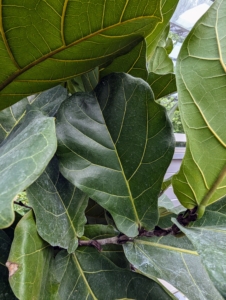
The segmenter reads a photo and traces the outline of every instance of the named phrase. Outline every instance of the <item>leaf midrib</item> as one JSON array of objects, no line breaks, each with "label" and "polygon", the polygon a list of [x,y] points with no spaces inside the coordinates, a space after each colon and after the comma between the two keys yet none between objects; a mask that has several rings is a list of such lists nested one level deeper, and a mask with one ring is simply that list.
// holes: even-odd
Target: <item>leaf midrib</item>
[{"label": "leaf midrib", "polygon": [[[80,43],[100,34],[105,31],[127,23],[134,22],[132,21],[146,18],[144,19],[154,19],[152,18],[160,19],[156,16],[143,16],[135,18],[126,21],[109,26],[103,29],[101,29],[78,40],[74,42],[64,46],[64,45],[43,56],[29,64],[23,68],[18,68],[18,71],[17,71],[12,75],[5,80],[1,85],[0,83],[0,91],[2,90],[15,79],[19,76],[33,67],[38,64],[55,55],[62,51],[67,49]],[[0,25],[0,31],[2,34],[3,37],[4,35],[3,25],[1,22]],[[0,15],[2,19],[2,7],[0,2]],[[18,65],[13,56],[10,56],[11,60]],[[6,40],[6,45],[4,39],[3,40],[5,45],[7,49],[8,50],[9,50],[9,46],[7,47],[8,44]],[[10,55],[11,51],[8,51],[9,55]],[[159,20],[159,24],[160,22],[162,20]],[[133,35],[132,33],[131,36]]]},{"label": "leaf midrib", "polygon": [[75,263],[77,266],[79,272],[82,277],[85,284],[90,294],[93,298],[94,300],[98,300],[94,294],[87,280],[81,267],[79,263],[75,254],[74,252],[73,256]]}]

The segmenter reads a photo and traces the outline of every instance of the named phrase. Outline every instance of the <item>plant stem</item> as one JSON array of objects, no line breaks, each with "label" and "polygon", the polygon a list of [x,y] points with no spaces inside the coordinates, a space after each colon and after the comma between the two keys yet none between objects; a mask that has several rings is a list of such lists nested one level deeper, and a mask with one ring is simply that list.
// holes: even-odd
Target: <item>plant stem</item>
[{"label": "plant stem", "polygon": [[205,208],[208,204],[209,200],[221,182],[224,178],[226,174],[226,164],[223,169],[221,171],[219,175],[207,193],[203,198],[198,208],[197,215],[198,213],[198,218],[201,218],[205,211]]}]

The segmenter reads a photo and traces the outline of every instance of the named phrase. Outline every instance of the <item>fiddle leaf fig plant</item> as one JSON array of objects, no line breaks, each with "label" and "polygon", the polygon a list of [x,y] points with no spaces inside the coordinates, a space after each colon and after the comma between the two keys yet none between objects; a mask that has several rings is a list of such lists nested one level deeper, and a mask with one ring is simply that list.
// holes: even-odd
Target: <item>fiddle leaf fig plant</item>
[{"label": "fiddle leaf fig plant", "polygon": [[[131,0],[115,1],[91,0],[87,2],[58,0],[24,1],[20,4],[13,0],[1,4],[0,49],[0,175],[0,300],[55,300],[90,299],[99,300],[134,299],[139,300],[154,299],[163,300],[177,298],[162,280],[169,283],[190,300],[226,300],[225,274],[226,220],[226,189],[225,108],[226,64],[225,49],[226,3],[222,0],[216,0],[190,32],[184,42],[174,71],[169,54],[172,49],[172,42],[168,37],[170,19],[175,10],[179,0]],[[175,143],[171,122],[165,109],[156,100],[177,92],[182,121],[187,138],[186,153],[179,172],[165,182],[164,177],[173,158]],[[163,193],[171,183],[180,203],[176,208]],[[15,203],[25,210],[22,217],[14,210]],[[19,202],[17,195],[22,192],[27,198],[26,202]]]}]

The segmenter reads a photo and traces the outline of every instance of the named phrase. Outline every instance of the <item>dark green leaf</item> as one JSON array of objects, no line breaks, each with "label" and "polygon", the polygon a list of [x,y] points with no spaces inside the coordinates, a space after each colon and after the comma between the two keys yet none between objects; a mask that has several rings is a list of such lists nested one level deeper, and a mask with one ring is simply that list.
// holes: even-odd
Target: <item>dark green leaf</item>
[{"label": "dark green leaf", "polygon": [[78,237],[82,236],[84,232],[84,227],[86,220],[84,212],[88,203],[88,196],[73,185],[60,174],[57,160],[55,156],[40,177],[27,189],[27,193],[29,201],[29,205],[31,205],[34,210],[36,218],[37,230],[40,236],[46,241],[53,246],[58,246],[67,249],[69,253],[74,252],[78,245]]},{"label": "dark green leaf", "polygon": [[81,250],[77,250],[74,254],[68,255],[66,251],[60,252],[56,257],[57,278],[60,283],[59,294],[61,298],[70,300],[75,299],[83,300],[87,299],[104,300],[112,300],[125,298],[142,300],[153,299],[163,300],[172,299],[166,291],[159,285],[153,281],[141,275],[123,268],[118,267],[115,263],[115,256],[118,261],[118,253],[109,249],[106,254],[104,249],[101,253],[91,248],[81,248]]},{"label": "dark green leaf", "polygon": [[176,71],[179,100],[179,106],[184,129],[187,136],[186,153],[179,172],[173,179],[173,185],[175,194],[183,205],[188,208],[192,208],[199,205],[198,213],[200,218],[203,214],[205,207],[218,200],[226,194],[226,170],[225,166],[226,148],[225,113],[226,75],[225,34],[223,29],[226,25],[226,20],[225,16],[226,8],[226,1],[216,0],[210,8],[196,24],[183,44],[178,59]]},{"label": "dark green leaf", "polygon": [[85,214],[87,219],[87,223],[90,224],[107,224],[107,222],[105,216],[105,212],[104,208],[95,202],[94,200],[90,199],[89,200],[88,205],[85,211]]},{"label": "dark green leaf", "polygon": [[159,238],[155,237],[149,238],[143,238],[135,239],[134,243],[129,243],[123,246],[127,258],[133,266],[145,275],[151,278],[155,277],[166,280],[174,286],[191,300],[211,300],[215,299],[220,300],[224,300],[222,298],[213,285],[208,275],[201,262],[200,257],[186,237],[178,238],[170,236]]},{"label": "dark green leaf", "polygon": [[164,175],[173,155],[174,140],[170,124],[166,116],[165,109],[154,101],[152,93],[148,85],[143,80],[134,78],[129,75],[117,73],[105,77],[95,90],[95,94],[82,93],[74,95],[62,105],[57,116],[57,132],[59,144],[58,151],[61,172],[64,176],[110,212],[119,230],[129,236],[137,236],[139,226],[151,230],[156,224],[158,218],[157,201]]},{"label": "dark green leaf", "polygon": [[0,173],[1,177],[0,186],[0,228],[8,227],[14,221],[14,213],[12,205],[12,201],[17,194],[25,189],[39,177],[54,154],[57,144],[56,140],[54,119],[44,116],[39,110],[30,110],[27,114],[22,124],[15,130],[12,133],[2,144],[0,150]]},{"label": "dark green leaf", "polygon": [[107,68],[103,69],[100,73],[101,78],[111,73],[116,72],[124,72],[136,77],[143,78],[141,79],[147,80],[148,72],[147,73],[146,62],[146,45],[145,41],[142,41],[128,53],[115,59],[112,64],[110,64]]},{"label": "dark green leaf", "polygon": [[169,74],[161,75],[153,73],[149,73],[147,81],[150,85],[150,86],[153,91],[156,100],[166,96],[170,94],[174,93],[177,91],[175,75],[171,73]]},{"label": "dark green leaf", "polygon": [[157,25],[160,29],[166,25],[162,19],[161,4],[160,0],[142,0],[138,4],[137,0],[115,2],[99,0],[90,0],[88,4],[84,2],[59,0],[59,1],[42,0],[34,3],[29,0],[25,0],[22,5],[18,5],[18,0],[11,0],[9,5],[1,4],[2,18],[0,45],[1,68],[0,81],[0,108],[2,109],[11,105],[27,95],[31,95],[50,88],[64,81],[91,70],[97,66],[111,61],[116,57],[127,52],[143,38],[149,34],[156,38],[155,29]]},{"label": "dark green leaf", "polygon": [[57,296],[57,289],[58,285],[56,281],[54,280],[51,269],[51,265],[53,262],[54,253],[50,246],[40,238],[36,231],[36,227],[32,212],[31,211],[25,215],[18,224],[15,230],[15,234],[7,264],[10,274],[10,284],[13,291],[17,297],[21,300],[60,300]]}]

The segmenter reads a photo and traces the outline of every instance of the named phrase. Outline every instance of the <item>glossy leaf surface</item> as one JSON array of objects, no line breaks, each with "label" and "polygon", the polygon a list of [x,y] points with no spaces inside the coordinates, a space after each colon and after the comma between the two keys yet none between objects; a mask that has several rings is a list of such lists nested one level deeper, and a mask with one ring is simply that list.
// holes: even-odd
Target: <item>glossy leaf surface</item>
[{"label": "glossy leaf surface", "polygon": [[[225,281],[226,265],[225,259],[226,251],[226,216],[225,212],[221,211],[220,207],[216,208],[209,206],[206,210],[202,218],[194,223],[190,228],[185,228],[181,226],[176,222],[175,222],[178,226],[186,235],[193,244],[195,248],[199,254],[201,258],[202,262],[209,274],[210,278],[215,286],[221,294],[224,300],[226,297],[226,285]],[[220,205],[222,209],[223,204],[225,207],[225,199],[222,199]]]},{"label": "glossy leaf surface", "polygon": [[199,211],[199,216],[201,216],[206,206],[218,200],[226,194],[226,171],[225,167],[226,159],[226,141],[225,120],[226,66],[225,45],[226,41],[224,28],[226,25],[225,13],[226,9],[226,1],[217,0],[197,23],[188,36],[182,47],[178,60],[176,71],[179,100],[179,106],[184,129],[187,136],[187,150],[182,165],[178,174],[174,176],[173,183],[174,191],[181,203],[188,208],[192,208],[197,205],[200,206]]},{"label": "glossy leaf surface", "polygon": [[158,220],[157,201],[163,177],[173,155],[174,141],[171,130],[171,126],[166,116],[165,109],[154,101],[152,93],[147,83],[140,79],[136,79],[126,74],[117,73],[105,77],[95,90],[95,94],[91,93],[75,94],[62,105],[57,116],[58,155],[60,163],[60,170],[64,176],[110,212],[119,230],[129,236],[136,236],[138,232],[138,227],[144,227],[151,230]]},{"label": "glossy leaf surface", "polygon": [[2,19],[0,45],[1,70],[0,81],[0,109],[11,105],[27,95],[35,94],[41,91],[52,87],[64,81],[91,70],[95,67],[111,61],[116,57],[127,52],[144,37],[153,32],[158,23],[160,28],[166,24],[162,22],[162,14],[159,0],[144,0],[140,1],[134,0],[115,2],[99,0],[92,0],[88,3],[69,0],[48,1],[42,0],[34,4],[29,0],[25,0],[22,5],[18,5],[17,0],[12,0],[9,5],[1,5]]},{"label": "glossy leaf surface", "polygon": [[1,178],[0,185],[0,228],[8,227],[14,221],[14,214],[12,204],[13,199],[17,194],[25,189],[39,177],[54,154],[56,149],[56,139],[54,119],[44,116],[39,110],[31,110],[27,114],[22,124],[17,128],[12,133],[3,143],[0,148],[0,174]]},{"label": "glossy leaf surface", "polygon": [[209,300],[216,299],[223,300],[223,299],[214,287],[214,286],[201,262],[201,260],[198,254],[194,249],[189,240],[184,237],[182,238],[178,238],[171,236],[168,236],[159,238],[155,237],[149,238],[141,238],[135,239],[134,243],[129,243],[123,246],[127,258],[133,266],[145,275],[151,278],[156,277],[165,280],[170,283],[185,295],[191,300]]},{"label": "glossy leaf surface", "polygon": [[18,224],[15,231],[15,235],[8,260],[8,267],[10,271],[10,276],[9,280],[12,289],[17,298],[21,300],[44,300],[48,299],[53,300],[59,300],[56,293],[57,291],[57,283],[54,279],[51,270],[51,264],[53,261],[54,253],[50,246],[39,237],[36,230],[36,225],[33,216],[32,211],[28,212]]},{"label": "glossy leaf surface", "polygon": [[78,237],[82,236],[84,231],[84,227],[86,220],[84,212],[88,203],[88,196],[78,189],[61,175],[59,171],[58,162],[56,158],[54,158],[47,167],[40,177],[27,189],[27,193],[29,201],[29,205],[31,205],[34,210],[36,218],[37,229],[40,236],[46,241],[53,246],[58,246],[67,249],[69,253],[74,252],[78,245]]},{"label": "glossy leaf surface", "polygon": [[120,267],[115,264],[115,260],[118,261],[118,252],[108,248],[105,254],[105,250],[99,252],[92,248],[81,248],[73,254],[69,255],[64,251],[60,252],[56,257],[56,272],[57,279],[60,283],[59,292],[61,299],[69,299],[67,300],[77,299],[112,300],[125,298],[145,300],[148,299],[157,299],[161,300],[172,299],[170,295],[159,285],[153,281],[139,274]]}]

